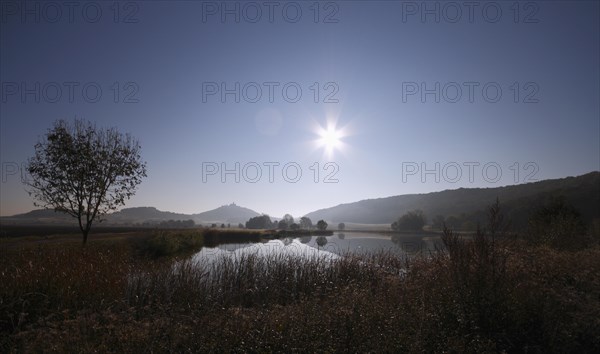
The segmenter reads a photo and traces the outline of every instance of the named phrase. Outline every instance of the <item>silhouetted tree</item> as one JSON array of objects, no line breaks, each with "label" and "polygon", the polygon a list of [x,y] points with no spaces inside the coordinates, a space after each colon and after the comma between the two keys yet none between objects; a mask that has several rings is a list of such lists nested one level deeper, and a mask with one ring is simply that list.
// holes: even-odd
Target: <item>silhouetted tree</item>
[{"label": "silhouetted tree", "polygon": [[271,218],[267,215],[262,215],[260,216],[254,217],[250,219],[249,220],[246,224],[246,228],[251,229],[268,229],[272,227]]},{"label": "silhouetted tree", "polygon": [[300,220],[300,227],[303,229],[308,229],[306,230],[312,229],[313,225],[312,221],[310,218],[306,217],[302,217]]},{"label": "silhouetted tree", "polygon": [[123,205],[134,194],[137,187],[146,175],[146,164],[141,159],[139,142],[127,134],[123,134],[114,129],[99,129],[94,124],[81,120],[75,120],[73,126],[63,120],[57,120],[45,136],[35,146],[35,156],[29,159],[26,168],[31,178],[22,179],[29,188],[28,193],[35,198],[35,205],[64,212],[77,219],[83,238],[83,245],[87,242],[88,235],[94,221]]},{"label": "silhouetted tree", "polygon": [[394,231],[421,231],[426,222],[425,216],[421,210],[415,210],[407,213],[402,216],[395,222],[391,226]]},{"label": "silhouetted tree", "polygon": [[300,229],[300,225],[296,223],[293,223],[288,227],[292,230],[296,230]]},{"label": "silhouetted tree", "polygon": [[289,214],[285,214],[283,218],[283,220],[285,220],[288,226],[292,224],[293,222],[294,224],[294,219],[292,215]]},{"label": "silhouetted tree", "polygon": [[285,219],[281,219],[283,220],[280,220],[277,227],[282,230],[287,230],[288,226],[288,224],[286,220]]},{"label": "silhouetted tree", "polygon": [[338,230],[345,230],[345,223],[341,222],[343,223],[339,223],[338,226]]},{"label": "silhouetted tree", "polygon": [[317,223],[317,228],[320,230],[326,230],[328,226],[328,224],[323,220],[319,220]]}]

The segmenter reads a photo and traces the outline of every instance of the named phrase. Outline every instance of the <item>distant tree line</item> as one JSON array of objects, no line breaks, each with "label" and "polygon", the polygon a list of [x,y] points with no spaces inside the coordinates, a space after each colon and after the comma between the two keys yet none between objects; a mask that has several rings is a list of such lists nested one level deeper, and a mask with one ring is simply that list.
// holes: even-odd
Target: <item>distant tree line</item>
[{"label": "distant tree line", "polygon": [[[296,223],[294,217],[289,214],[284,215],[283,219],[276,221],[272,221],[268,215],[264,214],[263,215],[251,218],[246,222],[245,227],[249,229],[267,229],[294,230],[310,230],[314,228],[312,220],[307,217],[301,217],[298,223]],[[324,220],[319,220],[316,225],[317,229],[322,230],[326,230],[328,225]]]},{"label": "distant tree line", "polygon": [[[524,219],[516,227],[511,224],[511,230],[519,233],[519,237],[535,244],[542,244],[561,250],[576,250],[600,244],[600,217],[587,222],[581,212],[566,200],[565,196],[555,196],[544,199],[546,200],[536,207],[528,205],[527,212],[522,211],[523,215],[518,215],[519,219]],[[440,231],[446,228],[453,230],[476,232],[484,223],[480,222],[485,215],[485,211],[481,210],[468,214],[451,215],[447,216],[437,215],[431,221],[431,229]],[[393,231],[417,232],[422,231],[427,223],[426,215],[420,210],[412,210],[403,215],[390,225]]]},{"label": "distant tree line", "polygon": [[264,214],[263,215],[250,218],[246,223],[245,225],[247,229],[271,229],[273,226],[271,219],[268,215]]},{"label": "distant tree line", "polygon": [[159,227],[164,228],[190,228],[195,226],[195,222],[193,220],[189,219],[190,220],[175,220],[161,221],[158,225]]}]

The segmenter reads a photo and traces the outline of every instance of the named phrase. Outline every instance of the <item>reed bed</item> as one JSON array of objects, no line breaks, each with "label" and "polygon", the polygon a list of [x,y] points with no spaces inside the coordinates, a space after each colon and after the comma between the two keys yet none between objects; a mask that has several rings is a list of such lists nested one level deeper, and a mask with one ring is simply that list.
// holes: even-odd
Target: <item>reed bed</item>
[{"label": "reed bed", "polygon": [[192,257],[152,257],[137,251],[127,242],[92,244],[84,249],[72,246],[3,251],[0,261],[0,352],[199,352],[424,352],[598,352],[600,344],[600,251],[597,247],[575,252],[564,252],[512,240],[507,242],[483,236],[467,243],[449,231],[444,239],[446,247],[439,252],[418,257],[401,257],[394,253],[348,254],[338,257],[302,256],[291,254],[247,254],[199,262]]}]

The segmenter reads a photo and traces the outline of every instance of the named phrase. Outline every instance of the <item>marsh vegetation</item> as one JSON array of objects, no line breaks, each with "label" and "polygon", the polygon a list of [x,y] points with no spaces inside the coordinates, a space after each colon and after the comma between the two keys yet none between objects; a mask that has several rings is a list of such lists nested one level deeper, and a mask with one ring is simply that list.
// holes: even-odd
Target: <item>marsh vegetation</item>
[{"label": "marsh vegetation", "polygon": [[563,251],[544,245],[538,246],[514,236],[501,227],[501,220],[492,218],[490,224],[473,236],[463,237],[446,228],[441,238],[444,245],[438,252],[425,252],[418,256],[402,257],[390,252],[349,253],[338,257],[307,257],[284,253],[255,254],[247,253],[234,257],[221,256],[208,263],[189,256],[204,241],[195,230],[162,232],[149,235],[92,242],[85,248],[74,242],[4,249],[0,265],[0,351],[5,352],[25,351],[82,352],[216,351],[239,352],[337,351],[364,352],[499,352],[596,352],[600,347],[600,247]]}]

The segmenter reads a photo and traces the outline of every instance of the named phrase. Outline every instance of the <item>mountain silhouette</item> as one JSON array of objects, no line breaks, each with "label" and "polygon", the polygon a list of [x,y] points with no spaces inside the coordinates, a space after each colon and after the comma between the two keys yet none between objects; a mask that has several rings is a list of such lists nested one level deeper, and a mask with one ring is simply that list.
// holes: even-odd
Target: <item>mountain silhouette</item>
[{"label": "mountain silhouette", "polygon": [[244,207],[239,206],[234,203],[222,206],[212,210],[197,214],[193,214],[192,219],[197,223],[212,223],[216,222],[227,223],[243,223],[243,224],[251,218],[260,215],[258,212]]},{"label": "mountain silhouette", "polygon": [[[531,212],[554,197],[560,196],[579,210],[584,220],[588,222],[600,218],[600,172],[596,171],[581,176],[547,180],[524,184],[491,188],[463,188],[423,194],[411,194],[363,200],[314,211],[305,215],[315,222],[322,219],[333,225],[339,222],[362,224],[390,224],[400,216],[411,210],[421,209],[429,220],[438,215],[447,216],[467,215],[469,219],[475,222],[484,222],[486,218],[486,208],[498,198],[505,213],[517,225],[523,226]],[[154,224],[170,220],[193,220],[196,224],[229,223],[233,224],[244,223],[253,217],[261,215],[258,212],[232,203],[205,212],[193,214],[185,214],[161,211],[153,207],[141,207],[127,208],[105,216],[105,225]],[[34,210],[27,213],[0,218],[3,224],[75,224],[75,219],[66,214],[49,210]]]},{"label": "mountain silhouette", "polygon": [[491,188],[463,188],[423,194],[409,194],[376,199],[369,199],[318,210],[305,215],[313,220],[323,219],[331,223],[343,222],[348,223],[377,224],[391,223],[410,210],[421,209],[430,220],[437,215],[447,216],[465,214],[479,214],[474,220],[485,221],[485,209],[498,198],[505,213],[518,224],[523,224],[526,220],[528,213],[547,202],[549,198],[561,196],[578,209],[587,221],[600,217],[600,172],[592,172],[578,177],[570,177],[510,186]]},{"label": "mountain silhouette", "polygon": [[[244,223],[252,217],[260,215],[259,213],[247,208],[242,207],[234,203],[201,213],[193,214],[176,213],[165,211],[161,211],[154,207],[140,207],[126,208],[104,216],[102,224],[107,225],[155,224],[158,224],[163,221],[176,220],[193,220],[196,224],[219,223],[240,223]],[[64,213],[44,209],[39,209],[25,213],[7,217],[0,218],[3,223],[10,224],[72,224],[76,223],[76,219]]]}]

